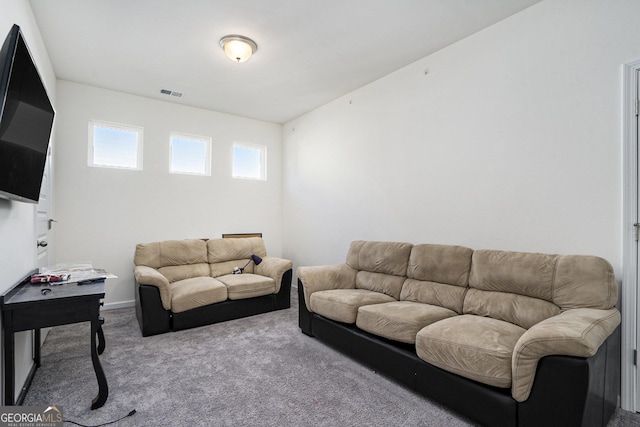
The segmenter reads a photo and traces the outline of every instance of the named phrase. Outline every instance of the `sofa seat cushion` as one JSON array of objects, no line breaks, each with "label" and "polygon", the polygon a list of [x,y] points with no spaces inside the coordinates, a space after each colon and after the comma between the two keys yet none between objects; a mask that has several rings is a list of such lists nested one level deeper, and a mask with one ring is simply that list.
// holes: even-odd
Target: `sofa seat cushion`
[{"label": "sofa seat cushion", "polygon": [[416,335],[416,350],[418,357],[431,364],[445,370],[482,383],[503,388],[511,388],[512,380],[512,356],[516,343],[526,330],[514,324],[491,318],[472,315],[461,315],[445,319],[425,327]]},{"label": "sofa seat cushion", "polygon": [[363,306],[358,309],[356,324],[360,329],[385,338],[411,344],[415,343],[417,333],[424,327],[437,321],[457,315],[455,311],[443,307],[408,301],[397,301],[386,303]]},{"label": "sofa seat cushion", "polygon": [[228,294],[228,298],[231,300],[236,300],[256,297],[265,295],[274,294],[276,291],[276,283],[272,278],[249,273],[242,274],[229,274],[215,278],[227,286]]},{"label": "sofa seat cushion", "polygon": [[219,281],[208,276],[204,276],[177,281],[170,284],[171,290],[171,311],[177,313],[223,301],[227,299],[227,287]]},{"label": "sofa seat cushion", "polygon": [[311,311],[318,314],[335,321],[352,324],[356,322],[358,308],[365,305],[385,303],[396,301],[390,296],[385,294],[364,289],[334,289],[315,292],[310,296],[310,307]]}]

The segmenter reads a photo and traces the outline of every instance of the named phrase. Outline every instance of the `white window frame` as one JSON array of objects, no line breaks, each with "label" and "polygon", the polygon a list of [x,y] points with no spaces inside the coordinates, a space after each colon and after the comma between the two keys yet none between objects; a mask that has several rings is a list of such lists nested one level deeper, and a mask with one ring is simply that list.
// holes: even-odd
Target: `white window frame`
[{"label": "white window frame", "polygon": [[[211,154],[212,138],[210,137],[196,135],[177,132],[171,132],[169,138],[169,172],[173,174],[179,174],[199,176],[211,176]],[[173,170],[172,160],[173,160],[173,137],[183,139],[204,142],[205,144],[205,172],[203,173],[181,171],[177,170]]]},{"label": "white window frame", "polygon": [[[240,142],[234,142],[232,149],[232,177],[235,179],[244,179],[262,181],[267,181],[267,146],[265,145],[248,143]],[[260,177],[253,177],[247,176],[237,175],[234,169],[234,155],[235,147],[239,147],[252,149],[260,151]]]},{"label": "white window frame", "polygon": [[[97,120],[90,120],[89,124],[88,165],[92,167],[109,168],[129,170],[143,170],[143,127],[132,125],[109,122]],[[114,165],[108,165],[95,163],[94,154],[94,131],[96,127],[108,128],[130,132],[134,132],[138,134],[136,150],[136,167],[130,167]]]}]

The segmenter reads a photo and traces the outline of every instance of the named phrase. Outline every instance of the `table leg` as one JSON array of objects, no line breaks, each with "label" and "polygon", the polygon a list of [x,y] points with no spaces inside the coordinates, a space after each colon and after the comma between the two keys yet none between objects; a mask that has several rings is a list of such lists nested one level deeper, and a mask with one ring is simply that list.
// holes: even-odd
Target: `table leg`
[{"label": "table leg", "polygon": [[103,323],[104,325],[104,319],[101,315],[99,318],[100,325],[98,328],[97,336],[98,340],[98,346],[97,350],[99,355],[101,355],[104,351],[106,344],[105,338],[102,326]]},{"label": "table leg", "polygon": [[99,388],[98,394],[92,401],[91,409],[96,409],[102,407],[108,398],[108,387],[105,375],[98,356],[98,348],[96,344],[96,339],[98,334],[102,335],[101,345],[105,343],[104,342],[100,319],[97,317],[91,321],[91,357]]},{"label": "table leg", "polygon": [[35,329],[33,333],[34,335],[34,349],[33,353],[34,357],[33,359],[36,367],[37,368],[41,366],[41,330],[39,329]]},{"label": "table leg", "polygon": [[14,348],[15,344],[13,328],[13,323],[9,316],[3,316],[3,336],[4,358],[4,404],[7,406],[11,406],[15,404],[14,398],[15,388],[15,359]]}]

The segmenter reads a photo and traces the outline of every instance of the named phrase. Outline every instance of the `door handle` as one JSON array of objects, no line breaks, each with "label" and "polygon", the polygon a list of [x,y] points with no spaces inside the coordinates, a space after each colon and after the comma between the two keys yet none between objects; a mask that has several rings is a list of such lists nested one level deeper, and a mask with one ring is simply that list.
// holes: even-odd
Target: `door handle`
[{"label": "door handle", "polygon": [[51,230],[52,228],[52,224],[53,222],[57,222],[56,220],[52,219],[48,219],[48,230]]},{"label": "door handle", "polygon": [[42,240],[43,241],[38,241],[37,244],[38,247],[47,247],[48,245],[48,243],[46,241]]}]

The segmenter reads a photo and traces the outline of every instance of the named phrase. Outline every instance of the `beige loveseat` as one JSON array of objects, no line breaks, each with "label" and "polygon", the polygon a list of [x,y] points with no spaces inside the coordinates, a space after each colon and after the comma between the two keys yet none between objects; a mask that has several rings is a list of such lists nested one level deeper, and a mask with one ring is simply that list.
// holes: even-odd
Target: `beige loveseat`
[{"label": "beige loveseat", "polygon": [[[189,328],[290,307],[290,292],[292,265],[289,260],[267,256],[265,245],[261,237],[248,238],[175,240],[138,244],[134,256],[134,275],[136,282],[136,312],[143,336]],[[242,274],[234,274],[234,270],[245,267]],[[258,257],[259,265],[252,261],[252,255]]]},{"label": "beige loveseat", "polygon": [[619,334],[620,314],[616,308],[618,289],[611,265],[605,260],[596,256],[558,255],[469,249],[461,246],[355,241],[350,245],[345,265],[299,267],[300,323],[303,332],[334,345],[417,390],[450,406],[474,420],[486,425],[606,425],[615,408],[619,385]]}]

